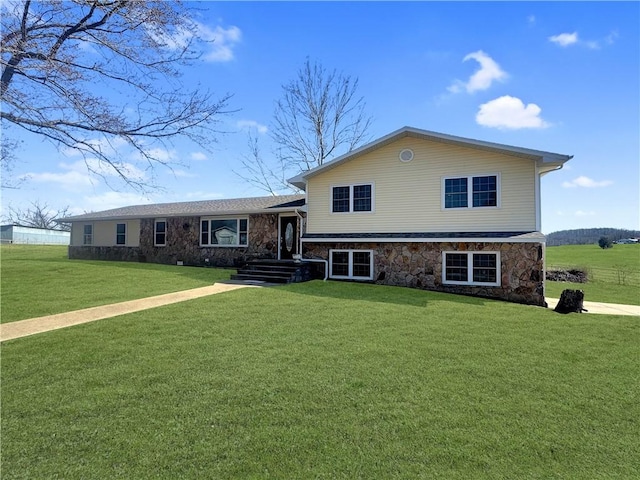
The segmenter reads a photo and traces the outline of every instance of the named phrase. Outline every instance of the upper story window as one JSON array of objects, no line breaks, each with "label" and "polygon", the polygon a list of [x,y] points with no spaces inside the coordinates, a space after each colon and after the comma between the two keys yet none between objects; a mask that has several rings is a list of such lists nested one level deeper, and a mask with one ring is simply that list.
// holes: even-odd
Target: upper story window
[{"label": "upper story window", "polygon": [[93,241],[93,225],[91,224],[85,224],[83,227],[83,245],[92,245]]},{"label": "upper story window", "polygon": [[484,176],[475,176],[451,178],[443,178],[443,202],[444,208],[466,208],[497,207],[499,204],[499,175],[488,175]]},{"label": "upper story window", "polygon": [[338,213],[369,212],[373,210],[373,184],[361,184],[357,185],[336,186],[332,187],[332,213]]},{"label": "upper story window", "polygon": [[118,223],[116,226],[116,245],[125,245],[126,243],[126,224],[124,223]]},{"label": "upper story window", "polygon": [[230,219],[201,219],[201,246],[248,246],[248,218],[234,218]]},{"label": "upper story window", "polygon": [[154,221],[154,246],[165,246],[166,244],[167,224],[165,219],[159,219]]}]

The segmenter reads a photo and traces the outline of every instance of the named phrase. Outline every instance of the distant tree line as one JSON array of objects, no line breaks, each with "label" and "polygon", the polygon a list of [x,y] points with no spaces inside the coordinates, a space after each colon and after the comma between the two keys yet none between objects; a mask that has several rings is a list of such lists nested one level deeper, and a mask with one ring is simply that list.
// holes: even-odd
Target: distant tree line
[{"label": "distant tree line", "polygon": [[613,228],[589,228],[587,229],[578,229],[558,231],[547,235],[547,246],[573,245],[592,244],[598,244],[600,239],[604,237],[608,238],[611,242],[626,238],[640,238],[640,231],[634,230],[619,229]]}]

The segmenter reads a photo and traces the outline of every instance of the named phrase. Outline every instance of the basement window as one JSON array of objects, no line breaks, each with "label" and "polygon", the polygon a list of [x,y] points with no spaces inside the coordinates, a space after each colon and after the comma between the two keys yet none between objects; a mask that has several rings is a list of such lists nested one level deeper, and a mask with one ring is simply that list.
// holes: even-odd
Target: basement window
[{"label": "basement window", "polygon": [[443,284],[460,285],[500,286],[500,256],[499,252],[443,252],[443,257],[442,280]]},{"label": "basement window", "polygon": [[369,250],[330,250],[329,255],[330,263],[329,267],[330,271],[330,278],[339,279],[366,280],[373,280],[373,251]]}]

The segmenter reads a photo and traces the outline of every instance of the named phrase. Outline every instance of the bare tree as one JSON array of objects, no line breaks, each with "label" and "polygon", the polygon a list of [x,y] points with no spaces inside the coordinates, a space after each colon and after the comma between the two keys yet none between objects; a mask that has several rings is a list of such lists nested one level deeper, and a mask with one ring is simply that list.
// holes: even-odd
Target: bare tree
[{"label": "bare tree", "polygon": [[54,220],[68,216],[69,206],[57,210],[51,209],[47,203],[42,204],[38,201],[34,201],[30,206],[25,209],[20,209],[9,206],[6,220],[9,223],[30,227],[70,231],[70,224],[59,223]]},{"label": "bare tree", "polygon": [[13,173],[17,159],[15,153],[18,149],[21,142],[17,140],[8,137],[5,130],[0,143],[0,169],[1,173],[0,178],[0,186],[4,189],[14,189],[18,188],[24,179],[16,179],[13,174]]},{"label": "bare tree", "polygon": [[283,94],[276,104],[271,132],[271,136],[276,145],[275,160],[269,161],[252,151],[251,159],[243,161],[244,171],[240,176],[256,186],[271,193],[284,187],[292,188],[281,180],[321,165],[326,161],[352,150],[368,139],[367,134],[372,119],[365,114],[366,105],[363,97],[357,96],[358,80],[335,70],[329,71],[320,64],[307,59],[292,81],[283,86]]},{"label": "bare tree", "polygon": [[281,158],[277,158],[273,161],[274,165],[270,164],[263,156],[261,150],[258,137],[249,133],[248,142],[249,155],[242,156],[241,163],[244,173],[236,171],[234,173],[254,186],[269,193],[271,195],[276,195],[281,191],[291,189],[287,181],[286,167]]},{"label": "bare tree", "polygon": [[[152,172],[157,165],[169,165],[169,161],[158,154],[159,148],[178,137],[186,137],[204,147],[213,140],[218,117],[226,111],[229,93],[215,100],[210,92],[197,89],[189,91],[180,83],[181,69],[199,57],[197,49],[201,44],[189,11],[179,1],[89,0],[10,1],[2,1],[2,13],[0,99],[2,103],[1,117],[3,125],[14,125],[52,141],[58,148],[71,148],[83,153],[88,170],[99,175],[116,174],[129,185],[142,189],[149,185],[146,180],[133,176],[126,162],[113,156],[113,145],[124,141],[138,153],[145,169]],[[2,155],[2,167],[10,166],[10,156]]]}]

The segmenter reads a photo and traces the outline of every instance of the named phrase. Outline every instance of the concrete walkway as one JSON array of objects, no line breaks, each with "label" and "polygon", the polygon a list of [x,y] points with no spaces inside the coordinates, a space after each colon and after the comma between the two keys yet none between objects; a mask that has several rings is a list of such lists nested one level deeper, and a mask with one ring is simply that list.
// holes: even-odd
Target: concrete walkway
[{"label": "concrete walkway", "polygon": [[225,283],[216,283],[216,284],[204,287],[112,304],[88,308],[69,312],[6,323],[0,325],[0,342],[35,334],[130,313],[170,304],[189,300],[224,292],[257,285]]},{"label": "concrete walkway", "polygon": [[[134,300],[113,304],[100,306],[52,315],[1,324],[0,329],[0,342],[103,319],[179,302],[185,301],[241,288],[265,286],[259,285],[236,283],[216,283],[214,285]],[[596,314],[625,315],[640,316],[640,306],[630,305],[611,304],[585,301],[584,306],[589,313]],[[555,307],[559,300],[554,298],[545,298],[551,310]]]},{"label": "concrete walkway", "polygon": [[[586,313],[616,315],[621,315],[640,316],[640,306],[636,305],[630,305],[616,304],[597,302],[584,301],[583,304],[584,308],[589,312]],[[557,298],[549,298],[545,298],[550,309],[554,309],[559,301]]]}]

